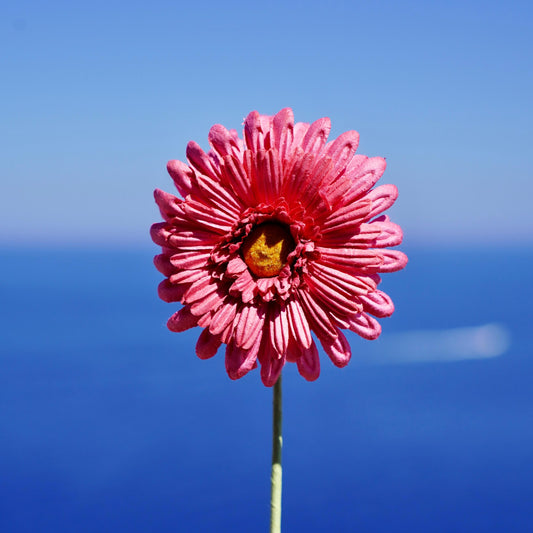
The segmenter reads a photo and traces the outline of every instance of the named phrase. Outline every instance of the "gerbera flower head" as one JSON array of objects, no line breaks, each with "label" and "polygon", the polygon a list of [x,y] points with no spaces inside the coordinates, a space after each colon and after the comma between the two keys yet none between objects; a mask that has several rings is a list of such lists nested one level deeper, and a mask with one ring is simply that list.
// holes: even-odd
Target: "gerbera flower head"
[{"label": "gerbera flower head", "polygon": [[196,347],[198,358],[211,358],[224,343],[226,368],[230,378],[239,379],[260,363],[262,381],[267,386],[274,385],[285,362],[295,362],[302,377],[312,381],[320,375],[319,355],[313,334],[333,363],[339,367],[345,366],[351,358],[350,346],[341,329],[348,329],[367,339],[376,339],[382,331],[377,318],[390,316],[394,309],[391,299],[378,288],[381,273],[401,270],[408,260],[402,252],[388,248],[402,242],[402,229],[381,213],[390,207],[398,197],[395,185],[374,186],[385,170],[385,159],[355,154],[359,137],[357,132],[349,131],[328,142],[331,121],[325,117],[311,124],[294,122],[292,110],[287,107],[272,117],[251,112],[244,121],[244,142],[234,131],[217,124],[211,128],[208,138],[211,149],[207,154],[193,141],[187,147],[188,164],[172,160],[166,166],[182,199],[157,189],[154,195],[164,221],[153,225],[150,231],[154,242],[162,247],[162,254],[155,256],[155,266],[167,278],[159,285],[159,295],[165,302],[179,302],[184,305],[167,321],[169,330],[179,332],[197,326],[202,328]]}]

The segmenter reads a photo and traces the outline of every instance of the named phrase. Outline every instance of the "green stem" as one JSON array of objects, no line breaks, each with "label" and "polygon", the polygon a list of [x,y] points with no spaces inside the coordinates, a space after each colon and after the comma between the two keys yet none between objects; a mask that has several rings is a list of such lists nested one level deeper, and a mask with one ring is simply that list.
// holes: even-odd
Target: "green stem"
[{"label": "green stem", "polygon": [[282,380],[281,373],[273,389],[273,426],[271,488],[271,505],[270,528],[270,533],[280,533],[281,529],[281,506],[282,484],[282,468],[281,464],[282,454]]}]

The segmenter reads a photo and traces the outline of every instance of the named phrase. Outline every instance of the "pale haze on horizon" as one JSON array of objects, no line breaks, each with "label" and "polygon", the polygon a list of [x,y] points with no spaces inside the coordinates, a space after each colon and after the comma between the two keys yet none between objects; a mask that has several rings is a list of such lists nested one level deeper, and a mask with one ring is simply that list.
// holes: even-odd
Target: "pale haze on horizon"
[{"label": "pale haze on horizon", "polygon": [[165,169],[167,159],[184,159],[187,141],[195,140],[206,150],[209,127],[217,122],[241,132],[243,119],[250,110],[272,115],[284,107],[293,107],[296,121],[311,122],[325,115],[332,119],[332,137],[352,128],[360,132],[359,154],[387,157],[388,167],[380,183],[396,183],[401,194],[390,216],[403,226],[407,245],[533,245],[533,164],[530,154],[533,137],[531,94],[533,90],[533,5],[529,2],[452,2],[274,2],[267,7],[241,2],[214,3],[140,2],[83,3],[22,1],[3,7],[0,25],[1,63],[1,143],[0,246],[136,246],[149,245],[148,227],[160,218],[151,194],[155,187],[174,192],[172,182]]}]

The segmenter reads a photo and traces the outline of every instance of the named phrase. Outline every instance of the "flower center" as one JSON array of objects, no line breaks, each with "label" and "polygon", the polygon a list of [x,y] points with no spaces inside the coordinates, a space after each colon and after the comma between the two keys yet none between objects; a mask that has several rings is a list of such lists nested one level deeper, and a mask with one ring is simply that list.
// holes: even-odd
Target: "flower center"
[{"label": "flower center", "polygon": [[242,254],[245,262],[251,271],[259,277],[273,277],[280,273],[286,263],[288,255],[295,249],[295,244],[288,227],[278,223],[268,222],[256,226],[244,240],[242,248]]}]

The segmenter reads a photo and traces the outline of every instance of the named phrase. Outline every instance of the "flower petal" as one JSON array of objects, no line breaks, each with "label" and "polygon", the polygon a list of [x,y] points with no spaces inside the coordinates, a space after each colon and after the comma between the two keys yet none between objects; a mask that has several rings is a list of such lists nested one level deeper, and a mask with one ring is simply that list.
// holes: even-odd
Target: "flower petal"
[{"label": "flower petal", "polygon": [[274,303],[270,305],[269,313],[270,337],[272,346],[276,351],[279,357],[285,354],[289,340],[289,324],[288,322],[286,306]]},{"label": "flower petal", "polygon": [[184,199],[191,192],[194,173],[190,167],[184,163],[178,160],[170,160],[167,164],[167,170],[180,194]]},{"label": "flower petal", "polygon": [[347,175],[351,177],[353,185],[346,198],[347,202],[351,202],[370,190],[381,177],[386,169],[386,162],[384,158],[378,157],[369,158],[365,156],[355,156],[352,160],[346,171]]},{"label": "flower petal", "polygon": [[390,297],[382,291],[377,290],[360,297],[358,298],[363,302],[365,311],[369,312],[375,316],[381,318],[390,316],[394,311],[394,305]]},{"label": "flower petal", "polygon": [[231,286],[229,290],[229,294],[236,297],[241,297],[243,303],[247,303],[252,300],[257,290],[257,284],[251,275],[248,269],[246,269],[236,278],[234,282]]},{"label": "flower petal", "polygon": [[224,157],[222,171],[231,187],[234,191],[237,197],[241,198],[246,205],[252,205],[255,198],[252,191],[250,178],[244,167],[242,160],[238,159],[234,156],[229,155]]},{"label": "flower petal", "polygon": [[313,330],[318,335],[329,338],[336,338],[337,334],[335,326],[331,322],[327,314],[315,300],[307,291],[301,290],[298,294],[299,299],[309,324]]},{"label": "flower petal", "polygon": [[169,277],[170,282],[174,284],[191,284],[197,281],[202,278],[206,277],[205,271],[201,269],[196,270],[185,270],[177,272],[173,274]]},{"label": "flower petal", "polygon": [[227,346],[225,359],[226,369],[229,377],[234,380],[241,378],[251,370],[255,365],[261,343],[261,335],[259,335],[251,348],[245,349],[238,347],[234,341],[231,341]]},{"label": "flower petal", "polygon": [[314,262],[309,269],[310,275],[320,278],[331,285],[340,287],[355,297],[376,290],[376,283],[374,282],[366,276],[355,276],[344,271],[340,271],[336,268],[321,264],[318,262]]},{"label": "flower petal", "polygon": [[209,326],[209,330],[213,335],[217,335],[221,334],[234,319],[237,312],[237,302],[232,299],[228,301],[221,305],[214,315]]},{"label": "flower petal", "polygon": [[341,368],[347,365],[351,358],[351,348],[344,334],[337,327],[337,338],[333,339],[329,339],[319,338],[324,350],[330,358],[334,365]]},{"label": "flower petal", "polygon": [[366,198],[372,200],[372,207],[368,217],[370,219],[386,210],[394,204],[398,196],[398,188],[394,185],[388,184],[379,186],[369,192],[365,197]]},{"label": "flower petal", "polygon": [[355,131],[347,131],[342,134],[329,145],[326,151],[326,155],[330,157],[334,163],[334,171],[332,177],[336,178],[340,173],[344,171],[356,152],[359,142],[359,134]]},{"label": "flower petal", "polygon": [[218,286],[218,280],[211,277],[210,273],[202,270],[202,277],[192,283],[185,295],[185,301],[189,304],[205,298],[206,297],[217,290]]},{"label": "flower petal", "polygon": [[234,324],[235,325],[234,336],[236,345],[246,350],[251,348],[262,332],[265,321],[265,316],[266,314],[262,306],[258,307],[255,305],[243,305],[239,311],[235,319]]},{"label": "flower petal", "polygon": [[307,319],[299,301],[294,298],[292,298],[288,301],[287,306],[289,325],[292,336],[297,342],[301,346],[306,349],[310,347],[312,343],[311,333]]},{"label": "flower petal", "polygon": [[208,359],[214,356],[218,350],[221,344],[220,336],[211,334],[208,329],[204,329],[200,335],[197,342],[196,347],[196,352],[197,356],[201,359]]},{"label": "flower petal", "polygon": [[363,224],[359,227],[361,232],[372,232],[373,235],[377,232],[377,234],[371,243],[371,246],[381,248],[395,246],[401,244],[403,237],[403,233],[400,226],[390,221],[388,216],[382,215],[368,224]]},{"label": "flower petal", "polygon": [[212,161],[196,142],[190,141],[187,146],[186,151],[186,155],[192,167],[199,173],[212,178],[219,179],[219,171],[214,166]]},{"label": "flower petal", "polygon": [[174,332],[182,332],[196,326],[198,321],[198,317],[193,315],[190,311],[190,306],[185,306],[177,312],[172,315],[168,321],[167,324],[168,329]]},{"label": "flower petal", "polygon": [[167,277],[173,274],[177,269],[172,265],[170,261],[170,257],[166,254],[159,254],[154,257],[154,264],[157,270]]},{"label": "flower petal", "polygon": [[299,373],[308,381],[314,381],[320,376],[320,365],[319,354],[315,343],[313,341],[309,348],[303,349],[301,355],[296,362]]},{"label": "flower petal", "polygon": [[270,147],[267,139],[270,128],[270,117],[264,115],[260,115],[257,111],[252,111],[246,118],[244,122],[244,129],[245,141],[248,149],[254,152],[263,149],[267,149]]},{"label": "flower petal", "polygon": [[272,346],[268,335],[264,335],[264,341],[258,355],[261,365],[261,380],[265,386],[270,387],[274,385],[278,379],[280,375],[286,359],[285,354],[278,358],[278,355]]},{"label": "flower petal", "polygon": [[331,123],[329,118],[325,117],[312,123],[306,133],[302,142],[302,151],[310,153],[319,154],[325,145],[331,129]]},{"label": "flower petal", "polygon": [[173,302],[181,302],[187,289],[187,285],[175,285],[171,284],[169,280],[165,279],[159,284],[158,289],[158,294],[160,298],[164,301],[168,303]]},{"label": "flower petal", "polygon": [[402,269],[407,265],[408,260],[406,255],[400,251],[396,250],[380,250],[380,254],[383,258],[384,262],[379,268],[379,272],[394,272]]},{"label": "flower petal", "polygon": [[203,198],[211,205],[221,208],[232,217],[238,217],[243,210],[243,203],[234,193],[231,189],[226,190],[225,188],[220,185],[219,181],[210,177],[199,174],[197,177],[198,188],[202,193]]},{"label": "flower petal", "polygon": [[217,123],[216,125],[212,126],[208,135],[208,140],[210,144],[222,158],[233,155],[238,156],[241,150],[237,138],[223,126]]},{"label": "flower petal", "polygon": [[229,232],[236,220],[234,216],[212,206],[208,206],[192,200],[184,202],[183,209],[187,216],[198,225],[201,225],[214,232],[225,234]]},{"label": "flower petal", "polygon": [[179,269],[186,270],[202,268],[207,266],[210,256],[210,252],[205,250],[201,250],[199,251],[182,252],[172,255],[170,258],[170,263],[175,267]]},{"label": "flower petal", "polygon": [[317,277],[306,275],[304,279],[309,287],[315,298],[319,299],[326,308],[333,310],[342,315],[347,314],[353,314],[362,311],[362,306],[352,296],[333,284],[328,284],[323,280]]},{"label": "flower petal", "polygon": [[196,315],[200,316],[210,312],[212,313],[216,312],[224,300],[224,294],[219,290],[207,296],[203,301],[194,302],[191,306],[191,312]]},{"label": "flower petal", "polygon": [[165,221],[170,221],[173,217],[182,215],[182,205],[183,201],[175,196],[165,192],[157,188],[154,192],[154,198],[162,216]]},{"label": "flower petal", "polygon": [[382,266],[383,260],[379,252],[369,249],[339,248],[329,248],[317,247],[316,249],[320,254],[319,263],[339,267],[343,266],[357,269],[376,268]]},{"label": "flower petal", "polygon": [[349,319],[350,326],[350,330],[356,333],[362,337],[369,340],[373,340],[380,336],[381,330],[381,326],[377,320],[365,313],[361,313]]},{"label": "flower petal", "polygon": [[357,226],[363,222],[369,220],[372,207],[372,203],[365,198],[356,202],[335,210],[325,220],[321,227],[322,234],[334,233],[338,233],[348,238],[352,235],[357,232]]},{"label": "flower petal", "polygon": [[287,158],[294,139],[294,118],[292,109],[288,108],[284,108],[273,117],[272,124],[272,144],[277,150],[282,163]]}]

